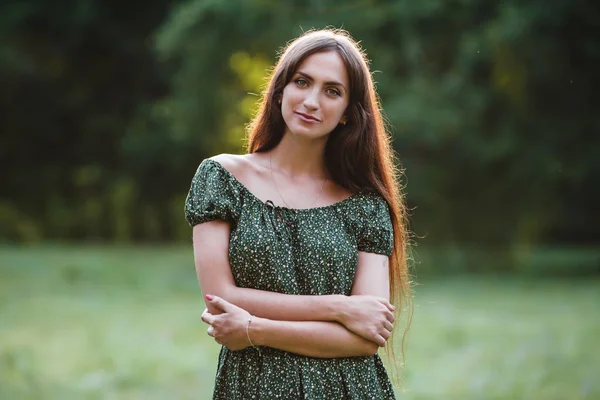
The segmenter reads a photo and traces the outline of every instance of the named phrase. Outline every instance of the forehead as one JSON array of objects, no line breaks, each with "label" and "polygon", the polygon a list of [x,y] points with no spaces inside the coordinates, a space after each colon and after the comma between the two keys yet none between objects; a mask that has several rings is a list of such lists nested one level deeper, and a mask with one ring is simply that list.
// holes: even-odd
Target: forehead
[{"label": "forehead", "polygon": [[344,63],[340,55],[335,51],[329,51],[325,52],[321,52],[310,55],[299,65],[296,72],[302,72],[307,74],[315,80],[318,81],[328,82],[335,81],[342,83],[346,87],[348,87],[348,74]]}]

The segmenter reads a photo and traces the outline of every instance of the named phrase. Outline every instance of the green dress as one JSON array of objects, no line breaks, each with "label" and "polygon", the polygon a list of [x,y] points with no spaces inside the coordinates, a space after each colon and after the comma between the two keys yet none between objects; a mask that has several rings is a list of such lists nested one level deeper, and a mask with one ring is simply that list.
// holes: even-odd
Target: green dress
[{"label": "green dress", "polygon": [[[228,221],[231,226],[229,256],[232,273],[237,286],[297,295],[326,295],[337,294],[350,295],[358,259],[358,251],[390,255],[393,247],[393,231],[387,203],[381,196],[373,193],[361,192],[332,205],[307,209],[292,209],[273,205],[271,201],[263,202],[255,196],[218,162],[207,158],[200,165],[193,179],[185,205],[185,217],[191,226],[218,219]],[[329,359],[313,358],[266,347],[261,348],[260,355],[256,348],[249,347],[240,351],[232,351],[222,346],[219,357],[213,399],[218,400],[277,400],[318,399],[352,400],[395,399],[393,389],[379,355]]]}]

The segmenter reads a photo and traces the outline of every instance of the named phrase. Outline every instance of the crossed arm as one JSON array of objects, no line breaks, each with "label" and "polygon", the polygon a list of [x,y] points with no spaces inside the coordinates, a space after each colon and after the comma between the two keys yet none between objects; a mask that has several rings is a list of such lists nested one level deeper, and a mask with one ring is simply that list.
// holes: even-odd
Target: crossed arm
[{"label": "crossed arm", "polygon": [[[375,354],[379,346],[383,346],[393,327],[393,308],[389,303],[388,257],[381,255],[359,252],[358,264],[351,296],[336,295],[316,296],[291,295],[237,287],[232,276],[228,255],[230,228],[225,221],[213,221],[194,226],[194,256],[197,274],[202,291],[206,294],[214,295],[256,316],[251,323],[251,336],[254,343],[306,356],[327,358],[338,357],[367,356]],[[212,318],[227,310],[215,306],[212,302],[208,301],[207,308]]]}]

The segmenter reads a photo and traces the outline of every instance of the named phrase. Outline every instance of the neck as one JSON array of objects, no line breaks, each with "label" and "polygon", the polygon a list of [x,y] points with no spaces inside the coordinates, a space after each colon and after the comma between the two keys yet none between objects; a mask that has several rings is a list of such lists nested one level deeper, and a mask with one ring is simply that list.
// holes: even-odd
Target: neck
[{"label": "neck", "polygon": [[308,177],[316,179],[325,179],[328,175],[324,160],[324,154],[327,137],[315,140],[300,138],[286,131],[281,141],[271,152],[272,162],[273,169],[283,173],[294,178]]}]

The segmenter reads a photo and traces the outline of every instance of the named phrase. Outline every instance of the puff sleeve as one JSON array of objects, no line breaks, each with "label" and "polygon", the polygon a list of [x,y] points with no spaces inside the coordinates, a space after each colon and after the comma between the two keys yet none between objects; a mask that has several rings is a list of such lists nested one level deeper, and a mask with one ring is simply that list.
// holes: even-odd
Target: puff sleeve
[{"label": "puff sleeve", "polygon": [[217,162],[206,158],[199,166],[193,178],[185,203],[184,211],[186,220],[191,227],[202,223],[219,219],[227,221],[231,224],[235,224],[239,218],[240,198],[239,190],[234,184],[233,179],[229,172]]},{"label": "puff sleeve", "polygon": [[394,244],[393,227],[388,205],[384,198],[377,194],[373,193],[367,195],[358,209],[357,243],[357,247],[359,251],[381,254],[391,256]]}]

